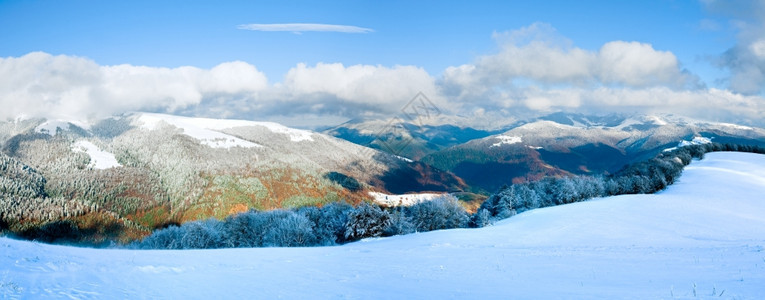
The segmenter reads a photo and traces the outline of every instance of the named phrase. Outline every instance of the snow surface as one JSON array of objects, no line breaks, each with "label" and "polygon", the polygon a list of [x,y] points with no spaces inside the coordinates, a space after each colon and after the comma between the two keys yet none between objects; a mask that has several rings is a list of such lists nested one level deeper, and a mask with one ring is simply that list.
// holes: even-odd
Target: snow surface
[{"label": "snow surface", "polygon": [[117,167],[122,167],[122,165],[118,162],[113,154],[109,152],[104,151],[100,149],[95,145],[88,141],[83,140],[75,142],[72,146],[72,150],[76,152],[83,152],[87,154],[90,158],[90,162],[89,166],[95,169],[100,169],[100,170]]},{"label": "snow surface", "polygon": [[60,119],[56,120],[48,120],[39,125],[35,128],[35,132],[40,133],[44,133],[52,136],[56,134],[57,128],[61,128],[63,130],[69,130],[70,126],[73,124],[81,128],[87,129],[89,128],[88,124],[81,122],[69,120],[63,120]]},{"label": "snow surface", "polygon": [[226,149],[234,147],[242,147],[246,148],[261,147],[261,145],[248,141],[217,131],[227,128],[238,127],[233,125],[226,127],[224,123],[233,124],[227,120],[221,120],[197,118],[193,118],[159,114],[141,113],[136,120],[141,123],[140,125],[142,129],[152,130],[156,129],[162,122],[176,127],[182,129],[185,134],[200,141],[203,144],[213,148],[221,148]]},{"label": "snow surface", "polygon": [[677,148],[689,146],[694,145],[708,144],[712,142],[711,138],[701,137],[695,137],[690,141],[683,141],[679,142],[677,146],[662,150],[665,152],[676,150]]},{"label": "snow surface", "polygon": [[336,247],[150,251],[74,248],[0,238],[0,294],[10,298],[155,299],[285,298],[290,299],[551,299],[668,299],[672,298],[761,299],[765,292],[765,180],[765,156],[745,153],[711,153],[689,165],[677,183],[659,194],[621,196],[529,211],[482,229],[448,230],[369,240]]},{"label": "snow surface", "polygon": [[658,116],[646,116],[645,119],[649,121],[651,121],[655,124],[661,126],[668,125],[668,123],[660,117]]},{"label": "snow surface", "polygon": [[510,145],[511,144],[521,143],[523,139],[519,136],[498,135],[494,137],[500,141],[496,143],[495,143],[489,147],[498,147],[504,144]]},{"label": "snow surface", "polygon": [[744,130],[754,130],[754,128],[747,126],[740,125],[729,123],[714,123],[717,125],[728,127],[735,129]]},{"label": "snow surface", "polygon": [[401,160],[406,162],[411,163],[414,161],[410,159],[402,156],[395,155],[395,157]]},{"label": "snow surface", "polygon": [[444,195],[445,194],[432,193],[428,193],[406,194],[396,195],[388,194],[377,192],[369,192],[369,195],[372,196],[377,204],[389,206],[410,206],[422,202],[433,200],[433,199]]},{"label": "snow surface", "polygon": [[141,113],[137,119],[142,123],[141,128],[152,130],[161,121],[183,129],[184,133],[201,141],[202,143],[214,148],[228,148],[237,146],[244,147],[260,147],[262,146],[221,132],[218,132],[222,130],[240,127],[264,127],[273,133],[282,134],[288,136],[292,142],[313,141],[312,135],[311,131],[295,129],[271,122],[260,122],[241,120],[199,118],[185,117],[161,114],[145,113]]}]

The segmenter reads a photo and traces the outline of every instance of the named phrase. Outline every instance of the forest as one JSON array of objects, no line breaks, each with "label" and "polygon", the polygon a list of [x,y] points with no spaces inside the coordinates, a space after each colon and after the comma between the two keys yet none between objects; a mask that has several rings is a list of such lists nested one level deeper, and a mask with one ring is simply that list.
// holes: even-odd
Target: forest
[{"label": "forest", "polygon": [[[683,168],[694,159],[702,159],[705,153],[716,151],[739,151],[765,154],[765,148],[758,146],[712,143],[682,147],[661,153],[651,159],[626,166],[616,173],[605,176],[587,176],[547,177],[537,181],[506,185],[486,199],[475,214],[469,214],[454,196],[448,195],[410,206],[388,208],[365,202],[355,206],[342,200],[318,206],[306,206],[288,209],[266,210],[251,210],[217,219],[167,224],[155,230],[147,237],[128,243],[128,247],[143,249],[189,249],[234,247],[319,246],[338,245],[371,237],[390,236],[444,229],[482,227],[528,210],[583,201],[594,198],[618,195],[655,193],[674,183],[681,175]],[[45,188],[45,178],[33,169],[5,155],[0,155],[0,192],[7,204],[0,213],[0,229],[15,237],[46,242],[77,244],[83,240],[82,236],[94,234],[93,230],[121,230],[125,228],[83,228],[70,220],[58,220],[20,230],[11,230],[8,220],[25,216],[46,217],[58,217],[74,216],[98,209],[97,205],[84,206],[79,202],[68,200],[65,194],[47,195]],[[331,174],[333,178],[350,187],[356,187],[356,183],[338,174]],[[97,197],[97,189],[93,188],[93,198]]]},{"label": "forest", "polygon": [[446,196],[407,207],[383,208],[373,204],[364,203],[356,207],[340,202],[318,207],[306,207],[290,210],[250,211],[228,217],[222,221],[213,219],[191,222],[158,230],[143,240],[133,243],[130,247],[141,249],[190,249],[236,247],[326,246],[346,243],[369,237],[390,236],[444,229],[482,227],[528,210],[583,201],[593,198],[629,194],[648,194],[660,191],[673,183],[681,176],[683,169],[694,159],[703,159],[705,153],[719,151],[733,151],[765,154],[765,148],[757,146],[712,143],[692,145],[664,152],[649,160],[626,166],[618,172],[608,176],[588,176],[548,177],[538,181],[504,186],[484,202],[475,214],[469,216],[454,197]]}]

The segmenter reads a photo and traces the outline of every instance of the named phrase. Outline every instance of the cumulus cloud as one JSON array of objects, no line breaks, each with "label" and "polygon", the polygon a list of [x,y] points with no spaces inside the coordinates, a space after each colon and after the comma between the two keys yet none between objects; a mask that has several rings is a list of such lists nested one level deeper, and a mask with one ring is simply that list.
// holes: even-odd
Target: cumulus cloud
[{"label": "cumulus cloud", "polygon": [[243,24],[236,27],[239,29],[257,31],[284,31],[298,33],[310,31],[319,32],[330,32],[353,33],[369,33],[375,31],[369,28],[345,25],[322,24],[306,23],[285,23],[283,24]]},{"label": "cumulus cloud", "polygon": [[[595,89],[577,88],[555,89],[527,89],[523,91],[523,105],[530,106],[535,109],[552,111],[565,110],[606,113],[619,112],[623,113],[644,112],[677,113],[712,120],[735,120],[748,123],[760,123],[765,116],[765,107],[761,98],[756,96],[748,96],[725,90],[716,89],[678,90],[662,87],[654,87],[637,89],[623,88],[600,87]],[[542,102],[528,103],[542,98]]]},{"label": "cumulus cloud", "polygon": [[481,108],[524,114],[565,110],[613,112],[657,111],[698,114],[700,106],[715,111],[737,111],[749,116],[759,116],[762,108],[756,104],[756,98],[746,98],[743,104],[741,95],[705,88],[696,76],[683,69],[674,53],[655,49],[651,44],[632,41],[613,41],[605,43],[598,50],[589,50],[575,47],[571,41],[557,33],[552,26],[541,22],[517,30],[493,34],[500,48],[497,53],[481,56],[471,63],[447,68],[438,82],[439,91],[450,99],[457,99],[462,110],[469,111]]},{"label": "cumulus cloud", "polygon": [[320,63],[312,67],[301,63],[287,72],[283,82],[283,86],[287,92],[304,97],[316,96],[320,98],[324,95],[333,97],[346,102],[377,106],[384,110],[397,110],[419,92],[434,95],[436,90],[434,80],[424,69],[412,66],[395,66],[391,68],[382,66],[362,65],[345,66],[339,63],[330,64]]},{"label": "cumulus cloud", "polygon": [[536,23],[518,30],[502,33],[495,33],[494,37],[500,45],[501,49],[498,53],[479,57],[474,63],[450,68],[445,71],[443,81],[447,92],[458,91],[460,96],[485,92],[497,86],[511,86],[526,83],[549,85],[558,85],[563,84],[576,86],[611,85],[617,86],[638,87],[664,86],[680,88],[698,85],[698,79],[682,69],[675,55],[670,52],[656,50],[649,44],[637,42],[614,41],[606,43],[597,51],[591,51],[571,46],[571,42],[558,34],[556,30],[548,24]]},{"label": "cumulus cloud", "polygon": [[253,66],[240,61],[221,64],[209,70],[192,67],[160,68],[127,65],[101,66],[89,59],[63,55],[54,56],[46,53],[36,52],[16,58],[0,58],[0,91],[0,103],[4,108],[0,113],[0,118],[11,118],[21,115],[36,117],[85,119],[101,117],[133,110],[157,110],[170,112],[201,103],[203,99],[210,97],[250,97],[268,86],[266,77]]},{"label": "cumulus cloud", "polygon": [[706,0],[703,2],[708,10],[714,13],[735,19],[732,22],[738,31],[736,44],[720,56],[719,65],[730,71],[730,76],[727,81],[731,90],[746,94],[760,94],[765,92],[765,1],[759,0],[740,0],[732,1]]},{"label": "cumulus cloud", "polygon": [[[0,58],[0,109],[0,118],[14,118],[20,115],[37,117],[85,119],[132,111],[149,111],[209,117],[281,121],[300,126],[332,125],[351,118],[389,118],[400,114],[402,108],[421,91],[444,112],[451,115],[474,116],[477,123],[502,117],[509,119],[558,111],[599,112],[653,112],[676,113],[703,118],[764,125],[765,111],[762,97],[741,93],[749,83],[756,91],[765,80],[765,73],[755,64],[748,79],[732,80],[739,88],[730,90],[708,89],[699,85],[696,77],[682,69],[681,64],[672,52],[654,49],[650,44],[628,41],[608,41],[598,49],[590,50],[575,47],[571,41],[559,35],[551,25],[539,23],[518,30],[493,34],[499,46],[499,52],[478,57],[471,63],[448,68],[436,78],[417,66],[346,65],[338,63],[296,64],[276,83],[271,83],[255,66],[240,61],[226,62],[209,69],[190,67],[166,68],[126,65],[102,66],[86,58],[37,52],[20,57]],[[745,62],[765,58],[765,41],[754,40],[746,45],[747,56],[737,55],[729,61],[742,60],[734,76],[745,76]]]},{"label": "cumulus cloud", "polygon": [[166,68],[126,65],[102,66],[86,58],[37,52],[18,57],[0,58],[0,103],[4,108],[0,113],[0,118],[6,119],[21,116],[70,119],[80,120],[98,118],[130,111],[151,111],[213,117],[259,119],[281,118],[288,119],[302,116],[317,115],[317,119],[330,120],[368,116],[379,114],[394,114],[419,92],[427,94],[435,101],[440,100],[433,78],[422,68],[411,66],[398,66],[390,67],[366,65],[318,64],[311,66],[301,63],[290,69],[280,83],[269,85],[267,77],[254,66],[240,61],[222,63],[210,69],[191,67]]}]

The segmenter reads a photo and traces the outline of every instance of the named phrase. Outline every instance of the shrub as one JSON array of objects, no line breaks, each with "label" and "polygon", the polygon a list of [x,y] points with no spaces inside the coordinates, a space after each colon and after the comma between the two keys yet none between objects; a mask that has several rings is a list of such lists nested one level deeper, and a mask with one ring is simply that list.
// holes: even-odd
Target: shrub
[{"label": "shrub", "polygon": [[453,196],[444,196],[428,201],[419,203],[412,206],[408,209],[411,221],[417,231],[421,232],[444,229],[466,227],[468,220],[468,215]]},{"label": "shrub", "polygon": [[376,237],[381,236],[385,229],[389,226],[391,221],[389,213],[381,209],[379,206],[363,203],[363,204],[351,211],[348,215],[344,237],[347,241],[356,240],[369,237]]},{"label": "shrub", "polygon": [[137,246],[138,248],[149,249],[183,249],[182,241],[183,235],[183,230],[177,226],[169,226],[169,227],[155,231],[149,236],[143,239]]},{"label": "shrub", "polygon": [[182,231],[181,244],[184,249],[204,249],[219,248],[223,246],[223,241],[224,237],[222,234],[222,228],[219,221],[215,220],[209,220],[205,221],[198,221],[186,223],[181,226]]},{"label": "shrub", "polygon": [[486,209],[480,209],[480,210],[471,216],[470,223],[470,227],[473,228],[479,228],[487,226],[491,224],[491,213]]},{"label": "shrub", "polygon": [[304,207],[298,210],[298,213],[303,215],[311,221],[313,230],[316,240],[317,245],[333,245],[337,243],[341,243],[345,241],[345,229],[349,212],[353,210],[353,207],[346,203],[335,202],[327,205],[321,208],[313,207]]},{"label": "shrub", "polygon": [[398,209],[394,210],[390,213],[390,223],[383,233],[384,236],[389,236],[409,234],[415,232],[415,226],[411,223],[410,218],[406,216],[406,213],[402,207]]}]

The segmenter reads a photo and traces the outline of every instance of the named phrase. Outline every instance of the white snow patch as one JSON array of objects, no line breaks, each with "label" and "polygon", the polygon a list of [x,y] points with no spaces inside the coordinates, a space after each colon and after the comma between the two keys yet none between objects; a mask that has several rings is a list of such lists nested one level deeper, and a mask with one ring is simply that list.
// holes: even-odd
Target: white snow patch
[{"label": "white snow patch", "polygon": [[587,128],[591,126],[589,124],[585,124],[580,122],[579,121],[574,119],[570,117],[568,117],[569,120],[573,122],[573,127],[582,128]]},{"label": "white snow patch", "polygon": [[153,130],[163,122],[181,129],[187,135],[198,140],[203,144],[213,148],[221,148],[226,149],[234,147],[242,147],[246,148],[261,147],[261,145],[248,141],[217,131],[223,129],[237,127],[239,126],[225,126],[228,124],[234,124],[235,121],[198,118],[192,118],[158,114],[142,113],[137,119],[142,129]]},{"label": "white snow patch", "polygon": [[754,130],[754,128],[746,126],[729,123],[716,123],[716,124],[721,126],[728,127],[735,129],[744,130]]},{"label": "white snow patch", "polygon": [[312,132],[307,130],[293,129],[274,122],[261,122],[242,120],[216,119],[204,118],[190,118],[186,117],[168,116],[174,118],[182,118],[187,120],[187,122],[192,122],[194,125],[213,130],[222,130],[239,127],[264,127],[274,133],[283,134],[289,136],[290,140],[294,142],[307,141],[314,141],[312,137]]},{"label": "white snow patch", "polygon": [[411,163],[414,161],[408,158],[396,155],[393,155],[397,158],[406,162]]},{"label": "white snow patch", "polygon": [[529,211],[485,228],[446,230],[375,239],[333,247],[192,250],[133,250],[77,248],[0,238],[0,294],[12,299],[43,298],[83,298],[112,299],[135,298],[228,298],[347,299],[501,299],[514,298],[537,299],[673,299],[760,299],[765,292],[765,206],[765,156],[745,153],[708,153],[703,160],[693,162],[674,185],[655,195],[625,195]]},{"label": "white snow patch", "polygon": [[622,123],[612,128],[619,130],[625,130],[623,129],[633,125],[639,124],[643,124],[644,123],[640,121],[635,119],[636,118],[627,118],[629,119],[625,119]]},{"label": "white snow patch", "polygon": [[23,113],[18,115],[14,118],[14,123],[17,123],[30,119],[30,116],[26,114]]},{"label": "white snow patch", "polygon": [[646,116],[645,119],[649,121],[651,121],[655,124],[661,126],[668,125],[668,123],[664,120],[661,118],[657,116]]},{"label": "white snow patch", "polygon": [[438,197],[443,196],[447,194],[431,193],[405,194],[399,195],[394,195],[377,192],[369,192],[369,195],[373,197],[375,202],[378,204],[388,206],[410,206],[418,203],[432,200]]},{"label": "white snow patch", "polygon": [[267,128],[274,133],[278,133],[288,135],[292,142],[311,141],[315,141],[312,137],[312,132],[306,130],[302,130],[290,128],[277,123],[269,122],[252,122],[255,124],[251,126],[263,126]]},{"label": "white snow patch", "polygon": [[35,132],[47,134],[52,136],[56,134],[58,128],[61,128],[61,130],[69,130],[70,126],[69,122],[60,120],[49,120],[51,121],[46,121],[35,128]]},{"label": "white snow patch", "polygon": [[701,137],[695,137],[690,141],[683,141],[679,142],[677,146],[662,150],[665,152],[667,152],[675,150],[678,148],[683,147],[694,145],[708,144],[712,142],[711,138]]},{"label": "white snow patch", "polygon": [[294,142],[309,141],[314,141],[312,137],[312,131],[304,130],[290,128],[277,123],[269,122],[261,122],[242,120],[216,119],[204,118],[196,118],[176,116],[161,114],[141,113],[139,119],[146,124],[150,124],[141,127],[153,129],[156,123],[160,120],[180,128],[195,127],[207,130],[216,131],[240,127],[264,127],[274,133],[286,135]]},{"label": "white snow patch", "polygon": [[496,143],[495,143],[489,147],[499,147],[499,146],[507,144],[508,145],[512,144],[521,143],[523,139],[519,136],[515,136],[499,135],[494,137],[500,141]]},{"label": "white snow patch", "polygon": [[88,124],[82,122],[67,120],[63,120],[59,119],[57,120],[47,120],[35,128],[35,132],[47,134],[52,136],[56,134],[58,128],[64,131],[69,130],[71,125],[75,125],[81,128],[85,129],[89,128]]},{"label": "white snow patch", "polygon": [[100,149],[95,145],[88,141],[83,140],[75,142],[72,146],[72,150],[76,152],[82,152],[86,154],[90,157],[90,162],[89,166],[95,169],[99,169],[100,170],[117,167],[122,167],[122,165],[118,162],[113,154],[109,152],[104,151]]},{"label": "white snow patch", "polygon": [[708,144],[712,142],[710,138],[702,137],[695,137],[690,141],[681,141],[678,145],[678,147],[682,147],[694,145]]}]

